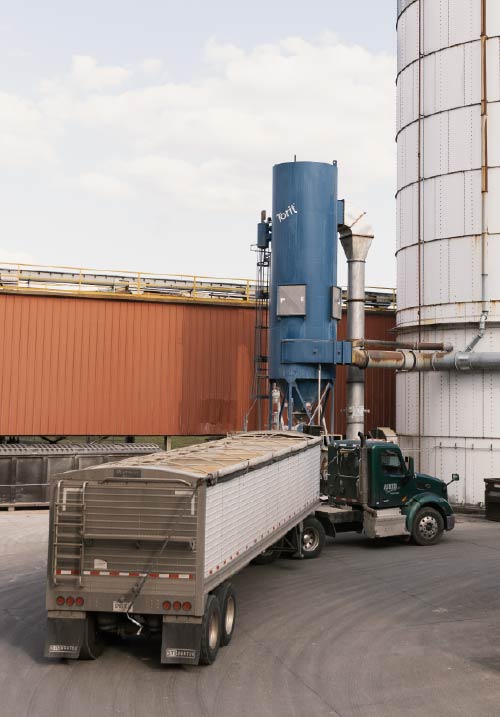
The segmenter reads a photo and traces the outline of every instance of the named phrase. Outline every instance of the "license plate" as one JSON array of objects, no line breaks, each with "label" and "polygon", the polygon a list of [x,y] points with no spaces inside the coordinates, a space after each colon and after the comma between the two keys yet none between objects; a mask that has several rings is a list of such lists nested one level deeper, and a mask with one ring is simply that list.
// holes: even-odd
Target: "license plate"
[{"label": "license plate", "polygon": [[125,613],[126,612],[131,608],[131,603],[127,602],[125,602],[113,601],[113,612],[121,612]]},{"label": "license plate", "polygon": [[189,649],[181,649],[167,648],[165,652],[166,658],[180,658],[195,659],[196,655],[196,651]]}]

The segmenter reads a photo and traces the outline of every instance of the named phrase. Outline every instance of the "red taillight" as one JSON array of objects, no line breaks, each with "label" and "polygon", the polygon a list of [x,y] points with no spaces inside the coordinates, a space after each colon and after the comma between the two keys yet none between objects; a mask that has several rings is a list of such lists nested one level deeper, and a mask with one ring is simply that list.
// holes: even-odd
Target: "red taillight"
[{"label": "red taillight", "polygon": [[170,610],[171,608],[171,602],[169,601],[164,601],[162,605],[164,610]]},{"label": "red taillight", "polygon": [[185,611],[190,611],[192,607],[191,603],[187,601],[182,604],[182,609]]},{"label": "red taillight", "polygon": [[82,597],[77,597],[75,602],[78,607],[82,607],[84,604],[84,598]]},{"label": "red taillight", "polygon": [[65,598],[62,596],[58,596],[56,599],[57,606],[58,605],[64,605],[65,603]]},{"label": "red taillight", "polygon": [[181,610],[181,603],[179,601],[175,601],[173,604],[173,606],[174,610],[178,611]]},{"label": "red taillight", "polygon": [[66,605],[72,607],[74,603],[75,602],[73,597],[69,596],[66,599]]}]

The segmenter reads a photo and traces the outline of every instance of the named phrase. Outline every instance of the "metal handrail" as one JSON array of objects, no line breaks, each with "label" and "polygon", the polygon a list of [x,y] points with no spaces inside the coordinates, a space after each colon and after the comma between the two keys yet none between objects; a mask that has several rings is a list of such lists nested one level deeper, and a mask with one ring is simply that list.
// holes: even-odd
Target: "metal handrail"
[{"label": "metal handrail", "polygon": [[[153,272],[137,272],[125,270],[92,269],[92,268],[7,262],[0,262],[0,293],[60,294],[82,296],[93,298],[107,298],[112,297],[131,300],[141,300],[224,303],[255,305],[257,284],[255,280],[244,278],[215,277],[210,275],[164,274]],[[388,305],[380,304],[380,308],[396,308],[396,292],[394,287],[366,287],[367,294],[374,293],[390,297]]]}]

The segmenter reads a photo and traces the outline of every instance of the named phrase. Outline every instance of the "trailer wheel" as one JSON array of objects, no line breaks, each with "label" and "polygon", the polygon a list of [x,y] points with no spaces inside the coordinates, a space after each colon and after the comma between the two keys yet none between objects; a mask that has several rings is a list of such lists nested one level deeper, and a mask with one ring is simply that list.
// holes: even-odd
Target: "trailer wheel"
[{"label": "trailer wheel", "polygon": [[213,594],[209,594],[207,600],[202,623],[200,653],[200,664],[208,665],[213,663],[216,659],[221,642],[221,610],[218,598]]},{"label": "trailer wheel", "polygon": [[87,613],[85,620],[84,637],[80,651],[79,660],[93,660],[98,658],[102,654],[103,648],[103,643],[96,626],[96,622],[95,615],[91,613]]},{"label": "trailer wheel", "polygon": [[411,535],[414,542],[419,545],[424,546],[435,544],[442,536],[444,529],[444,521],[440,512],[432,507],[423,507],[417,513],[413,521],[412,531]]},{"label": "trailer wheel", "polygon": [[236,597],[234,589],[231,583],[224,583],[213,592],[218,598],[221,610],[221,638],[220,643],[222,647],[228,645],[231,640],[234,630],[236,618]]},{"label": "trailer wheel", "polygon": [[325,529],[319,520],[313,516],[309,516],[304,520],[301,541],[302,539],[302,544],[301,549],[303,557],[307,559],[312,559],[318,557],[324,547],[326,536]]}]

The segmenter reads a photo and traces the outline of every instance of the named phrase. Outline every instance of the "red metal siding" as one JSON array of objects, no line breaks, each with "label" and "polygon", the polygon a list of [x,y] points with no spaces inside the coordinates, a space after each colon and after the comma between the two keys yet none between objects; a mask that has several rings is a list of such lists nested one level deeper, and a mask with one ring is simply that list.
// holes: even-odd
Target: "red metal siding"
[{"label": "red metal siding", "polygon": [[[0,435],[185,435],[218,434],[241,429],[249,406],[253,371],[254,313],[252,309],[231,306],[145,302],[24,295],[0,295],[0,327],[3,339],[0,351]],[[367,372],[367,425],[394,425],[394,372]],[[368,337],[390,338],[389,330],[394,326],[393,314],[368,314],[367,333]],[[343,430],[345,399],[345,371],[339,368],[336,392],[336,432]],[[346,328],[344,319],[340,326],[340,336]]]},{"label": "red metal siding", "polygon": [[[367,430],[380,426],[388,426],[395,429],[395,371],[386,369],[365,371],[365,409],[368,411],[365,418],[365,426]],[[377,312],[368,310],[366,314],[366,326],[365,333],[367,339],[395,340],[395,335],[393,330],[395,326],[395,315],[391,312]],[[334,394],[335,400],[335,432],[345,434],[346,426],[345,414],[346,400],[346,389],[347,367],[338,367]],[[347,324],[345,312],[339,326],[338,339],[346,339]]]}]

